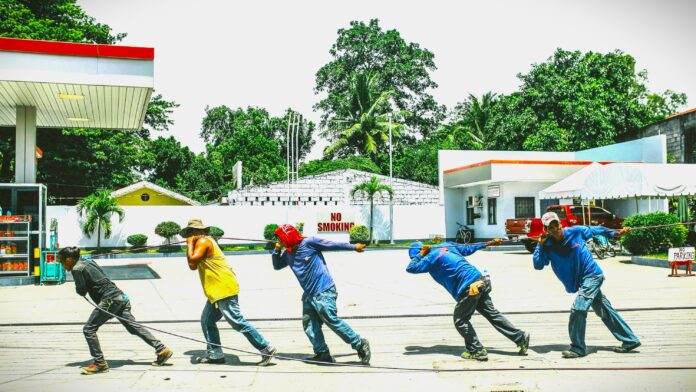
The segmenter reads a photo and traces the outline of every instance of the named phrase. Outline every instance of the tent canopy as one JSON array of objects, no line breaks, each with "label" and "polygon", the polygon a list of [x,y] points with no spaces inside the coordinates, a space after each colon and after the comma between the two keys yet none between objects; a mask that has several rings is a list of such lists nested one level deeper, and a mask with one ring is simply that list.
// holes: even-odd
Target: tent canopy
[{"label": "tent canopy", "polygon": [[632,163],[615,163],[602,165],[595,162],[538,193],[541,199],[558,199],[571,198],[594,199],[619,199],[631,197],[666,197],[696,195],[696,165],[682,164]]}]

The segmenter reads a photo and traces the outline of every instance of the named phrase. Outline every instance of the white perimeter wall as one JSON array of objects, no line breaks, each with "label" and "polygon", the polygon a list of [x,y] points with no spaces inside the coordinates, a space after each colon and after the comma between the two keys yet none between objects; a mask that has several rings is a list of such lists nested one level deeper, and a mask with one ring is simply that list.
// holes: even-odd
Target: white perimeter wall
[{"label": "white perimeter wall", "polygon": [[[305,206],[289,208],[281,206],[122,206],[126,214],[124,221],[120,223],[115,215],[112,220],[113,232],[110,239],[102,239],[102,246],[128,246],[125,239],[132,234],[147,234],[149,246],[166,243],[163,239],[154,233],[155,226],[163,221],[171,220],[184,227],[190,218],[201,218],[206,225],[217,226],[224,230],[226,237],[257,239],[263,239],[263,230],[266,224],[273,223],[279,224],[305,222],[304,234],[340,241],[348,241],[348,233],[317,233],[317,213],[337,212],[346,213],[353,212],[355,223],[369,226],[369,206],[337,206]],[[444,208],[440,205],[394,205],[394,240],[409,239],[424,239],[436,234],[444,234]],[[58,239],[60,246],[96,247],[96,233],[90,239],[82,234],[80,220],[74,206],[47,206],[48,219],[54,218],[58,219]],[[389,205],[375,206],[374,237],[383,240],[389,238]]]}]

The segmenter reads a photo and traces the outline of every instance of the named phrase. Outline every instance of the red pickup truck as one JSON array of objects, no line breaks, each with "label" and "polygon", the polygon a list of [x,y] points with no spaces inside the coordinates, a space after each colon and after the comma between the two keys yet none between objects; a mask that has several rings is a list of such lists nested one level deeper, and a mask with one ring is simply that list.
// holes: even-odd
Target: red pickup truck
[{"label": "red pickup truck", "polygon": [[[620,229],[623,223],[623,219],[617,218],[615,215],[601,207],[592,207],[573,205],[552,205],[547,208],[547,211],[552,211],[559,215],[563,228],[576,225],[601,225],[609,228]],[[522,218],[518,219],[507,219],[505,223],[505,229],[507,237],[513,241],[521,241],[529,252],[533,252],[536,245],[535,241],[528,238],[538,236],[543,233],[543,226],[540,218]]]}]

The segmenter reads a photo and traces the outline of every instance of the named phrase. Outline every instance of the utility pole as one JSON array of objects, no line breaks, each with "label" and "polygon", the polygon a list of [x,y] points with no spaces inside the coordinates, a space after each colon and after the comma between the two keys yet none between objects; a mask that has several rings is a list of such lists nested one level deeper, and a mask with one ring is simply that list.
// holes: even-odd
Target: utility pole
[{"label": "utility pole", "polygon": [[[389,164],[390,186],[393,190],[393,183],[392,160],[392,153],[393,149],[392,140],[392,113],[389,113]],[[390,194],[389,203],[390,229],[390,244],[394,244],[393,227],[393,198]]]}]

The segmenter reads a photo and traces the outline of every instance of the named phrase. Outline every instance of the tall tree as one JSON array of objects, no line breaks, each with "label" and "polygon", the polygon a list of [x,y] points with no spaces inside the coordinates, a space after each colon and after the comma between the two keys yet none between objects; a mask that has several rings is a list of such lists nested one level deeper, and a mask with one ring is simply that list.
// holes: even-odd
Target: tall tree
[{"label": "tall tree", "polygon": [[82,224],[83,233],[90,239],[95,230],[97,231],[97,248],[101,248],[100,243],[102,231],[104,232],[104,238],[109,239],[112,233],[112,226],[111,219],[113,214],[117,214],[121,223],[125,217],[125,213],[123,209],[119,207],[116,199],[112,197],[109,191],[102,189],[90,195],[79,201],[77,205],[77,211],[80,216],[85,218]]},{"label": "tall tree", "polygon": [[351,190],[351,197],[355,199],[358,196],[362,195],[368,199],[370,204],[370,233],[369,242],[372,243],[373,237],[373,228],[374,206],[374,198],[383,192],[386,192],[391,199],[394,193],[393,189],[387,185],[381,184],[379,179],[376,177],[372,177],[370,181],[358,184]]},{"label": "tall tree", "polygon": [[[348,117],[335,117],[330,119],[329,125],[322,134],[334,142],[324,150],[324,155],[330,157],[336,156],[343,157],[358,154],[365,154],[376,162],[378,152],[383,151],[389,140],[389,115],[391,111],[390,99],[393,94],[391,90],[381,91],[379,84],[379,79],[376,75],[367,73],[356,73],[351,76],[351,100],[342,111],[349,113]],[[399,112],[392,122],[392,133],[393,139],[399,139],[404,126],[396,121],[402,119],[404,113]]]},{"label": "tall tree", "polygon": [[634,57],[617,50],[606,54],[590,52],[568,51],[559,48],[546,62],[533,65],[529,73],[517,75],[522,82],[518,91],[506,96],[501,96],[493,106],[487,125],[491,148],[511,150],[521,149],[554,151],[586,149],[613,143],[617,135],[645,126],[670,114],[686,103],[686,95],[668,91],[661,94],[648,92],[646,71],[636,71]]},{"label": "tall tree", "polygon": [[[173,123],[170,117],[172,110],[179,105],[175,102],[166,100],[158,94],[152,97],[148,105],[143,128],[137,132],[91,129],[39,129],[37,133],[37,143],[44,151],[44,157],[39,162],[37,173],[38,180],[47,184],[51,201],[72,202],[103,187],[112,189],[130,184],[139,177],[139,172],[153,164],[147,148],[150,135],[152,131],[166,131]],[[75,0],[0,0],[0,36],[16,38],[104,44],[116,44],[125,37],[125,33],[112,34],[110,27],[85,14]],[[13,181],[12,168],[14,157],[14,130],[4,130],[0,131],[8,135],[9,142],[0,142],[0,181]]]},{"label": "tall tree", "polygon": [[[202,122],[201,137],[208,142],[206,158],[222,168],[224,188],[228,189],[232,187],[232,167],[238,161],[242,161],[243,166],[243,179],[245,184],[253,183],[257,184],[280,180],[286,177],[286,135],[290,108],[283,117],[273,117],[263,108],[249,107],[245,110],[241,108],[233,110],[225,106],[206,108],[206,115]],[[298,135],[299,155],[301,161],[309,152],[314,142],[312,138],[314,127],[313,122],[303,122]]]},{"label": "tall tree", "polygon": [[487,126],[496,98],[496,94],[487,91],[480,99],[473,94],[469,94],[468,98],[456,105],[451,114],[452,120],[449,126],[454,132],[466,132],[475,144],[476,149],[484,149],[488,147]]},{"label": "tall tree", "polygon": [[322,111],[322,127],[327,126],[331,118],[346,118],[350,116],[349,105],[345,104],[351,101],[351,75],[358,73],[368,73],[378,76],[380,91],[393,91],[393,99],[398,109],[410,113],[406,125],[425,135],[436,129],[444,114],[444,107],[437,104],[430,91],[438,86],[430,77],[430,73],[436,69],[433,53],[416,43],[406,42],[397,30],[383,30],[378,19],[373,19],[366,23],[359,21],[352,21],[347,29],[339,29],[337,39],[329,51],[333,59],[317,71],[315,93],[327,95],[315,105],[315,109]]},{"label": "tall tree", "polygon": [[0,36],[27,39],[106,44],[114,44],[126,37],[125,33],[112,34],[111,29],[108,25],[99,23],[93,18],[84,13],[76,0],[0,0]]}]

